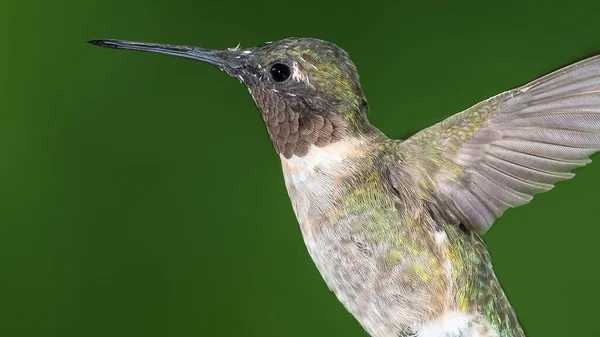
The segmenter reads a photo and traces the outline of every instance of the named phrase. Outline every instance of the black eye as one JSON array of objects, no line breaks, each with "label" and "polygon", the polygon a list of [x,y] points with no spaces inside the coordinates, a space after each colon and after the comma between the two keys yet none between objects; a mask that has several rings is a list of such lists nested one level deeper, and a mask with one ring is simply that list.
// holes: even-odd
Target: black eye
[{"label": "black eye", "polygon": [[270,71],[271,78],[276,82],[283,82],[287,80],[290,76],[291,74],[291,70],[289,66],[285,64],[281,63],[276,63],[271,66]]}]

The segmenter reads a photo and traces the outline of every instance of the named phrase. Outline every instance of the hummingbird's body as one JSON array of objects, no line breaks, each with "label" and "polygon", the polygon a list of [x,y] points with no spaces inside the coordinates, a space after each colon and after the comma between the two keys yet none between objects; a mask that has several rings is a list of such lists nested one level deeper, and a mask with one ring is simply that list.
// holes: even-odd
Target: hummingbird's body
[{"label": "hummingbird's body", "polygon": [[420,132],[404,141],[389,139],[367,121],[367,101],[360,87],[357,70],[345,52],[331,43],[319,40],[292,38],[249,49],[206,50],[201,48],[109,40],[91,41],[100,46],[155,52],[190,58],[213,64],[245,84],[260,110],[270,138],[281,159],[286,186],[309,253],[329,287],[366,330],[375,337],[524,337],[518,321],[494,274],[486,247],[477,233],[484,233],[505,210],[528,203],[535,194],[551,189],[554,183],[573,177],[572,170],[588,164],[590,155],[600,150],[600,57],[591,58],[548,75],[521,87],[497,95]]},{"label": "hummingbird's body", "polygon": [[372,336],[383,337],[418,336],[440,336],[473,337],[501,336],[496,331],[507,337],[524,336],[518,325],[516,318],[493,273],[486,248],[478,236],[455,225],[441,221],[428,211],[428,206],[411,196],[422,193],[417,186],[405,185],[403,190],[394,190],[386,183],[388,170],[403,158],[396,152],[401,143],[379,135],[372,138],[349,139],[323,148],[313,148],[302,158],[282,159],[285,182],[309,252],[325,281],[338,298]]}]

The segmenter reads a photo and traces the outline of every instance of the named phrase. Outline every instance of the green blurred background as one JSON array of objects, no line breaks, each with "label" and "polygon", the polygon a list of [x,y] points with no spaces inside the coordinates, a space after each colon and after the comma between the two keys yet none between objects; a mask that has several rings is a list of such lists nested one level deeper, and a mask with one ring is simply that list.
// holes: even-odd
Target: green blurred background
[{"label": "green blurred background", "polygon": [[[460,1],[380,2],[268,1],[116,1],[88,2],[65,0],[58,2],[3,1],[0,5],[0,273],[0,337],[43,336],[278,336],[367,336],[329,291],[306,252],[284,186],[278,157],[270,144],[259,115],[244,86],[212,67],[175,57],[101,49],[84,43],[93,38],[116,38],[221,48],[253,45],[290,36],[308,36],[331,40],[348,51],[357,65],[371,108],[370,120],[390,136],[404,137],[470,105],[600,49],[599,1]],[[597,162],[524,207],[508,211],[486,237],[499,277],[529,336],[595,336],[600,299],[598,262],[600,166]]]}]

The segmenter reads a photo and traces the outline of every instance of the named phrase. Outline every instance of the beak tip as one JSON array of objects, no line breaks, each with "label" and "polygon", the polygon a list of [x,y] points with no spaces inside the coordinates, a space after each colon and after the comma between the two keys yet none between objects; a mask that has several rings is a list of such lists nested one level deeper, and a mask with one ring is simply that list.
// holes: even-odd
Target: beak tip
[{"label": "beak tip", "polygon": [[104,41],[102,40],[89,40],[91,41],[87,41],[87,43],[94,44],[92,45],[102,46],[104,45]]},{"label": "beak tip", "polygon": [[111,43],[111,40],[91,40],[86,42],[98,46],[103,47],[114,48],[118,47],[113,43]]}]

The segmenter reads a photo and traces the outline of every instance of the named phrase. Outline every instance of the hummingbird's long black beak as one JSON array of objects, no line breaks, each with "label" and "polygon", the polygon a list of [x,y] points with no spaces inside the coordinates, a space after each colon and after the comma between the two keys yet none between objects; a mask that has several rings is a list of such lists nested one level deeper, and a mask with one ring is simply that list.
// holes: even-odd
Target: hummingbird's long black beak
[{"label": "hummingbird's long black beak", "polygon": [[231,62],[236,58],[232,54],[237,52],[237,50],[215,50],[196,47],[175,45],[137,42],[132,41],[114,40],[93,40],[88,43],[103,47],[118,49],[132,50],[157,53],[187,58],[203,62],[214,65],[223,70],[229,70],[237,67]]}]

